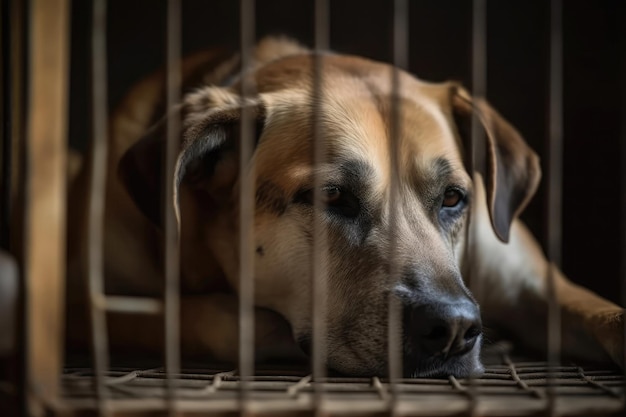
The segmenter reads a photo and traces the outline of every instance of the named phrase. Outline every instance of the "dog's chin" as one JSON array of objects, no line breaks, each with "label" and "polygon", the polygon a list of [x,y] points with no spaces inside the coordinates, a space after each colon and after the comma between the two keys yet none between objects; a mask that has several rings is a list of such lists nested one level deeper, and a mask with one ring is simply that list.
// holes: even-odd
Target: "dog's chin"
[{"label": "dog's chin", "polygon": [[[419,364],[404,364],[403,369],[403,378],[448,378],[451,376],[458,378],[480,377],[484,372],[484,368],[477,355],[475,356],[470,353],[464,357],[452,358],[445,360],[437,358],[429,358],[419,361]],[[329,360],[328,366],[341,374],[358,377],[370,377],[375,376],[388,377],[388,364],[384,361],[376,361],[366,364],[361,362],[359,363],[342,359]]]},{"label": "dog's chin", "polygon": [[405,367],[404,372],[404,377],[409,378],[447,378],[451,376],[458,378],[480,377],[484,372],[484,367],[479,360],[465,360],[462,358],[458,360],[454,359],[443,362],[439,360],[426,360],[421,362],[418,366],[412,367]]},{"label": "dog's chin", "polygon": [[[448,378],[451,376],[458,378],[480,377],[484,372],[484,367],[479,358],[480,349],[475,349],[462,357],[456,357],[445,359],[438,357],[433,357],[423,358],[417,362],[409,363],[406,360],[403,366],[403,378]],[[359,377],[370,377],[375,376],[388,377],[388,365],[386,361],[382,360],[364,361],[349,356],[347,357],[334,357],[328,358],[328,367],[344,375]]]},{"label": "dog's chin", "polygon": [[[414,360],[404,360],[403,367],[403,378],[447,378],[451,376],[458,378],[478,377],[484,373],[484,368],[480,360],[481,344],[479,340],[472,350],[464,355],[446,358],[439,356],[423,356],[419,355],[413,356]],[[327,358],[327,367],[331,370],[343,375],[358,377],[371,377],[375,376],[388,377],[388,364],[385,357],[368,358],[345,343],[338,346],[329,346],[331,353]],[[310,356],[310,337],[298,337],[300,346],[306,354]]]}]

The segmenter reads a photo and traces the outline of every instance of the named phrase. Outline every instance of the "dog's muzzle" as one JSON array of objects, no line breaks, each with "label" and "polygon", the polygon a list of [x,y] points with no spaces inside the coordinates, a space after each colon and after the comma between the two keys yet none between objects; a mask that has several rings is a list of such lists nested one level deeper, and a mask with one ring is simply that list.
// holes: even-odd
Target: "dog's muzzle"
[{"label": "dog's muzzle", "polygon": [[405,377],[426,376],[450,376],[465,377],[482,372],[482,367],[479,360],[480,343],[482,339],[482,325],[479,308],[475,302],[463,293],[457,297],[443,297],[439,299],[414,306],[405,306],[403,317],[404,358],[403,365]]}]

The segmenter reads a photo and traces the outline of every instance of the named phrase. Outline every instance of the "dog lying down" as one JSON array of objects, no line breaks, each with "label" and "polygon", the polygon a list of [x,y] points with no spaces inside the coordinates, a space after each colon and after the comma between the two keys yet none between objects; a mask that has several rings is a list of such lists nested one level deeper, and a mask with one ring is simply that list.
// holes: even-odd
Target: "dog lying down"
[{"label": "dog lying down", "polygon": [[[244,72],[257,85],[254,97],[242,101],[239,56],[213,51],[191,56],[183,62],[185,92],[181,105],[169,111],[183,120],[174,181],[181,242],[181,344],[183,353],[236,362],[238,351],[239,121],[244,106],[256,117],[256,143],[252,158],[244,162],[256,189],[254,220],[255,351],[258,361],[273,357],[293,357],[309,351],[312,334],[312,297],[313,193],[314,175],[320,175],[326,209],[318,215],[327,235],[328,250],[322,256],[327,275],[327,365],[332,369],[350,375],[384,375],[387,371],[388,304],[390,293],[400,303],[403,367],[405,376],[465,376],[482,372],[479,354],[483,341],[482,326],[504,329],[532,349],[547,349],[547,278],[551,267],[562,318],[563,355],[622,364],[623,309],[574,284],[548,263],[537,243],[517,217],[536,191],[540,178],[538,158],[515,129],[484,101],[475,101],[458,83],[429,83],[399,71],[397,190],[394,219],[391,212],[392,66],[358,57],[327,53],[323,57],[320,125],[325,149],[324,164],[313,166],[312,52],[288,39],[266,38],[256,46],[253,65]],[[111,293],[160,297],[162,284],[162,156],[166,128],[163,103],[163,74],[156,74],[135,86],[112,118],[106,198],[105,259],[106,289]],[[109,315],[111,344],[128,349],[161,349],[160,318]],[[469,142],[468,128],[474,113],[480,122],[487,140],[486,170],[474,180],[466,165]],[[76,276],[84,276],[84,224],[71,232],[70,300],[78,300]],[[463,279],[469,276],[478,285],[472,295]],[[469,248],[465,239],[471,212],[472,236]],[[391,252],[397,261],[397,274],[392,274]],[[70,204],[70,210],[80,210],[84,203]],[[396,238],[389,238],[392,223]],[[84,184],[85,173],[75,186]]]}]

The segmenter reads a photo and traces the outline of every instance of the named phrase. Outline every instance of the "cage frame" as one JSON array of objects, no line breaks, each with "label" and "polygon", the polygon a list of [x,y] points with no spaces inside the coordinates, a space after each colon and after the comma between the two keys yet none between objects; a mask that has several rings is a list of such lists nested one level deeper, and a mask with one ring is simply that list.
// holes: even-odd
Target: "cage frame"
[{"label": "cage frame", "polygon": [[[12,168],[12,174],[24,187],[24,231],[22,246],[24,260],[25,294],[24,314],[26,351],[25,406],[29,415],[42,416],[51,411],[71,415],[80,408],[68,408],[61,394],[63,331],[63,293],[65,281],[65,183],[68,106],[69,40],[69,0],[31,0],[28,11],[29,26],[29,69],[26,81],[31,87],[27,98],[26,127],[24,134],[25,164]],[[95,354],[96,408],[89,411],[104,415],[138,415],[155,411],[148,406],[143,410],[133,403],[119,410],[110,402],[105,376],[109,373],[106,351],[102,351],[106,311],[125,310],[132,299],[107,298],[102,292],[102,264],[100,243],[102,199],[101,185],[106,154],[106,63],[105,0],[94,0],[93,66],[94,74],[94,144],[101,144],[94,153],[93,181],[92,214],[93,257],[90,264],[91,312],[95,325],[93,344]],[[178,333],[178,249],[175,213],[170,210],[166,215],[167,290],[163,303],[146,305],[144,311],[152,314],[164,312],[167,337],[166,360],[166,395],[157,410],[171,414],[193,414],[202,411],[178,398],[174,375],[181,373],[180,355],[176,340]],[[548,217],[553,220],[559,217],[561,209],[560,184],[562,180],[562,74],[561,0],[551,0],[552,10],[550,62],[550,170],[548,177],[551,199],[548,205]],[[249,342],[254,330],[250,268],[249,264],[241,275],[241,282],[247,289],[240,307],[244,319],[240,337],[241,371],[240,395],[234,407],[217,405],[214,411],[264,413],[251,399],[249,380],[253,383],[254,367]],[[168,0],[167,84],[168,102],[171,106],[180,101],[180,0]],[[474,48],[477,52],[473,64],[477,88],[473,93],[478,97],[486,96],[485,37],[485,0],[474,0]],[[328,0],[316,0],[316,13],[316,82],[322,83],[320,51],[328,47]],[[549,331],[557,336],[550,341],[545,413],[551,415],[558,412],[553,381],[558,379],[559,332]],[[374,412],[398,414],[398,373],[392,371],[390,382],[372,378],[371,384],[380,394],[384,406]],[[325,348],[322,344],[314,348],[312,375],[301,378],[288,388],[288,392],[298,392],[314,381],[328,379],[322,366]],[[394,33],[394,63],[399,69],[407,66],[407,47],[403,32],[408,26],[398,12],[395,28],[403,28]],[[242,50],[250,50],[253,42],[253,0],[242,0],[242,17]],[[341,406],[330,411],[320,406],[324,401],[324,385],[313,383],[315,395],[308,406],[298,411],[306,413],[348,413]],[[560,262],[561,232],[556,221],[550,221],[548,256],[557,266]],[[466,388],[457,381],[449,380],[451,386],[467,395],[470,400],[463,412],[473,415],[477,412],[475,398],[476,381],[470,380]],[[558,310],[552,289],[549,328],[560,328]],[[246,211],[249,217],[253,211],[253,184],[247,184],[240,195],[252,204]],[[250,116],[244,113],[242,144],[251,141]],[[167,154],[167,171],[173,174],[176,146],[169,146]],[[174,144],[180,121],[173,121],[168,127],[168,144]],[[518,377],[514,362],[509,359],[514,380],[523,390],[533,390]],[[243,245],[242,258],[253,262],[252,245]],[[172,201],[172,183],[165,183],[166,201]],[[623,150],[621,179],[626,179],[626,155]],[[13,138],[13,149],[20,149],[20,133]],[[399,11],[407,7],[406,1],[396,0],[395,6]],[[244,85],[244,97],[254,91],[254,85]],[[597,386],[582,370],[582,380]],[[321,287],[313,293],[318,300],[325,290]],[[251,235],[241,235],[241,242],[251,242]],[[322,242],[313,255],[318,256],[325,246]],[[229,376],[212,377],[213,384]],[[472,143],[478,143],[477,132],[473,132]],[[315,156],[323,155],[323,149],[315,149]],[[11,74],[21,84],[19,72]],[[323,322],[316,327],[323,334]],[[43,248],[54,248],[52,254]],[[626,255],[622,267],[626,271]],[[626,286],[626,272],[623,277]]]}]

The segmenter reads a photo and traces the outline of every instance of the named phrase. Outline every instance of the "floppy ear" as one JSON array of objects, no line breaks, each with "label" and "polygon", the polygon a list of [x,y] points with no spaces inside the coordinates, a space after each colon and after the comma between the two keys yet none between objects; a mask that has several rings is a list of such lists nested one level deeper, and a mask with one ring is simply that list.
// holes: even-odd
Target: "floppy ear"
[{"label": "floppy ear", "polygon": [[467,91],[455,85],[452,89],[452,106],[459,130],[468,153],[472,151],[468,147],[470,134],[467,126],[471,126],[472,115],[475,114],[484,131],[486,160],[486,172],[481,173],[485,177],[489,212],[493,228],[499,239],[504,242],[508,242],[511,224],[526,206],[536,191],[541,175],[539,159],[535,152],[528,146],[518,131],[485,101],[480,99],[473,101]]},{"label": "floppy ear", "polygon": [[[155,224],[161,228],[163,221],[162,201],[164,181],[164,169],[163,164],[165,152],[167,117],[180,117],[182,122],[181,143],[174,174],[174,207],[178,222],[180,219],[178,195],[182,184],[187,183],[201,191],[203,198],[202,205],[209,206],[217,203],[228,194],[237,177],[239,162],[240,120],[243,105],[239,99],[231,99],[226,107],[211,101],[210,88],[195,94],[185,104],[155,125],[123,155],[118,166],[118,174],[138,208]],[[259,126],[263,124],[264,114],[262,106],[256,102],[248,101],[245,106],[250,107],[257,120],[257,141],[261,130]],[[203,101],[197,98],[203,94]]]}]

